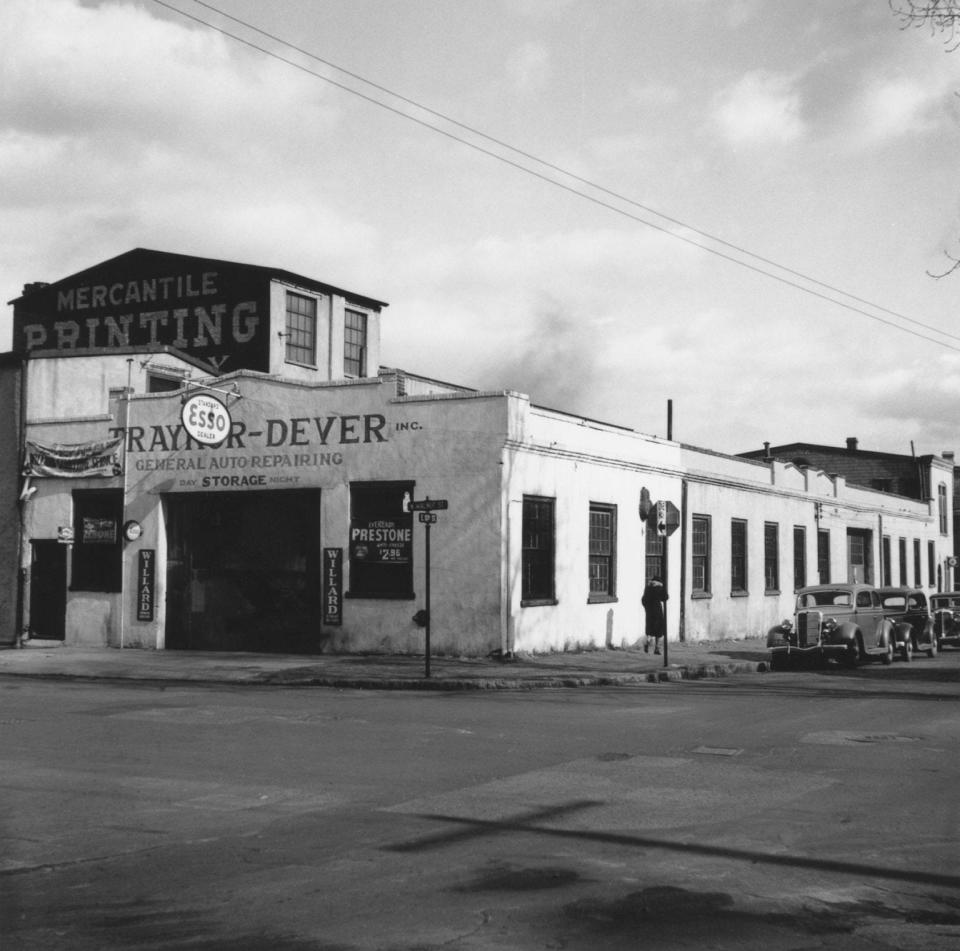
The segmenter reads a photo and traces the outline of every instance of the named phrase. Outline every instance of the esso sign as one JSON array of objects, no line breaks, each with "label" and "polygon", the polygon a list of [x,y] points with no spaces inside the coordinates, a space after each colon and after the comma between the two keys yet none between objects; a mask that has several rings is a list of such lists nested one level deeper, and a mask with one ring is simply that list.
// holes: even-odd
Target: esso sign
[{"label": "esso sign", "polygon": [[230,414],[225,404],[215,397],[204,394],[197,394],[187,399],[182,408],[181,419],[188,434],[198,442],[209,445],[216,445],[222,442],[229,434],[232,422]]}]

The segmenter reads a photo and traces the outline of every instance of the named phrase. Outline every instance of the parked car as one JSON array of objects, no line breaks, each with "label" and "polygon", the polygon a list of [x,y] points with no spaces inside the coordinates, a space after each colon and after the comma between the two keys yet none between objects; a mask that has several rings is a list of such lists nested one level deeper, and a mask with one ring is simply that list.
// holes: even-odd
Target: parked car
[{"label": "parked car", "polygon": [[930,657],[936,656],[938,649],[937,640],[934,634],[933,618],[930,612],[925,592],[918,589],[906,587],[885,587],[878,589],[884,614],[894,623],[896,649],[904,661],[910,661],[914,652],[925,650]]},{"label": "parked car", "polygon": [[938,649],[945,646],[960,647],[960,592],[930,595],[930,606],[933,617],[934,634]]},{"label": "parked car", "polygon": [[893,661],[896,648],[894,624],[884,613],[878,590],[873,586],[856,583],[838,583],[803,587],[797,593],[794,619],[784,621],[770,630],[767,637],[771,669],[785,669],[791,661],[805,658],[820,661],[834,659],[852,667],[871,657],[879,657],[886,665]]}]

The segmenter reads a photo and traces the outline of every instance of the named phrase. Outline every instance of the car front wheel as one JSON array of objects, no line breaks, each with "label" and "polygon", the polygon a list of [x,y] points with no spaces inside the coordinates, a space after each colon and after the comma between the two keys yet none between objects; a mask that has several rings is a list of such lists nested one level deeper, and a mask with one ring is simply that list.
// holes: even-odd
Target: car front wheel
[{"label": "car front wheel", "polygon": [[881,658],[884,665],[888,665],[893,662],[895,654],[895,644],[892,637],[888,637],[886,642],[885,651]]},{"label": "car front wheel", "polygon": [[902,652],[902,659],[906,662],[911,662],[913,655],[913,644],[911,636],[907,636],[905,640]]}]

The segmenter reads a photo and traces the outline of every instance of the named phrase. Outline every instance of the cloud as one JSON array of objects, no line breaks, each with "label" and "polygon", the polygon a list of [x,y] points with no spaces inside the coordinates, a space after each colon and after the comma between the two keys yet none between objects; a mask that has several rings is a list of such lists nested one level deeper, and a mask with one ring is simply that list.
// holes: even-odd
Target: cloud
[{"label": "cloud", "polygon": [[925,134],[937,130],[948,120],[954,90],[950,85],[930,76],[924,77],[901,76],[878,78],[865,89],[855,106],[860,117],[858,138],[861,143],[874,144],[879,141]]},{"label": "cloud", "polygon": [[[246,52],[214,32],[154,16],[150,10],[133,4],[84,5],[73,0],[6,0],[0,7],[0,31],[7,41],[0,64],[0,179],[4,184],[5,227],[0,235],[0,277],[7,300],[18,294],[23,280],[52,280],[138,245],[245,260],[254,241],[271,249],[268,263],[315,272],[318,252],[335,265],[377,244],[369,229],[331,209],[322,190],[322,170],[340,114],[328,101],[323,85],[268,58]],[[281,173],[276,148],[286,144]],[[0,351],[10,345],[0,331]]]},{"label": "cloud", "polygon": [[786,144],[801,138],[805,129],[801,114],[801,98],[791,78],[762,71],[755,71],[745,75],[717,95],[713,105],[713,121],[727,140],[734,145],[756,145],[768,143]]},{"label": "cloud", "polygon": [[515,50],[508,60],[506,67],[508,77],[515,91],[525,95],[536,93],[543,89],[550,79],[550,56],[546,47],[539,43],[528,41]]}]

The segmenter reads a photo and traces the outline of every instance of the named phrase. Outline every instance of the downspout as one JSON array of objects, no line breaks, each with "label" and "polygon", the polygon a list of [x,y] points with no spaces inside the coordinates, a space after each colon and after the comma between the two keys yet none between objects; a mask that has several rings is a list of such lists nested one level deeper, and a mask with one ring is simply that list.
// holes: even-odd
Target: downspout
[{"label": "downspout", "polygon": [[879,556],[878,560],[879,568],[879,584],[882,586],[885,582],[885,564],[883,538],[883,517],[882,513],[878,515],[878,548]]},{"label": "downspout", "polygon": [[512,536],[511,527],[512,523],[511,510],[511,482],[508,476],[508,451],[505,444],[501,449],[500,467],[501,471],[500,487],[501,503],[501,561],[500,594],[500,641],[501,657],[513,657],[515,636],[512,611]]},{"label": "downspout", "polygon": [[[123,519],[126,519],[127,489],[128,445],[130,414],[131,380],[133,357],[127,357],[127,381],[124,398],[123,448],[122,460],[122,501]],[[123,650],[125,643],[124,626],[125,622],[126,584],[126,548],[121,538],[121,585],[119,609],[119,648]]]},{"label": "downspout", "polygon": [[[27,566],[24,565],[24,547],[25,535],[24,524],[26,503],[21,501],[18,505],[17,534],[17,584],[15,614],[15,646],[22,647],[25,606],[24,602]],[[20,391],[18,411],[18,447],[19,471],[23,471],[25,459],[26,404],[27,398],[27,358],[25,355],[20,362],[20,376],[19,387]]]},{"label": "downspout", "polygon": [[688,536],[687,502],[688,498],[688,481],[684,477],[681,481],[681,514],[680,518],[681,546],[680,594],[679,605],[679,624],[678,635],[681,642],[685,642],[685,623],[687,603],[686,593],[687,583],[687,558]]}]

